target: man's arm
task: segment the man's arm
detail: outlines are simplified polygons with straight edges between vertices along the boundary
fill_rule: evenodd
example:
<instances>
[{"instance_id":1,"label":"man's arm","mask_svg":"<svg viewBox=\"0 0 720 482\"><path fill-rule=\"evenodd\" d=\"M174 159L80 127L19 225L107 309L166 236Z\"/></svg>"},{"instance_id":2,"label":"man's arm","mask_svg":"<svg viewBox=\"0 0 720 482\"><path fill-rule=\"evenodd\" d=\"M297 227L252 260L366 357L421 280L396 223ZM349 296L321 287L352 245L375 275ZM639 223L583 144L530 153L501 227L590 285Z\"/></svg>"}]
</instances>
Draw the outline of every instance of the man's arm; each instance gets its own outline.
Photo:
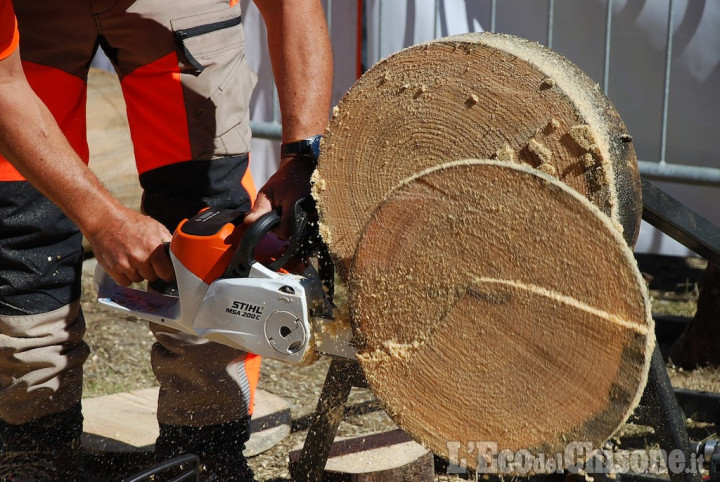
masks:
<instances>
[{"instance_id":1,"label":"man's arm","mask_svg":"<svg viewBox=\"0 0 720 482\"><path fill-rule=\"evenodd\" d=\"M171 239L170 233L158 222L126 207L113 197L77 155L69 144L49 111L27 83L21 64L18 50L0 62L0 151L25 178L63 210L76 224L91 244L98 261L117 282L125 285L145 279L153 280L159 278L172 279L173 275L171 262L164 252L162 243Z\"/></svg>"},{"instance_id":2,"label":"man's arm","mask_svg":"<svg viewBox=\"0 0 720 482\"><path fill-rule=\"evenodd\" d=\"M328 120L332 91L332 52L324 13L320 0L254 0L265 22L268 33L268 44L282 117L282 141L287 142L299 140L323 133ZM314 168L306 159L282 158L279 168L260 191L253 210L246 218L246 222L250 222L274 208L282 208L283 220L277 235L285 239L291 234L290 221L284 214L291 213L296 200L309 194L309 180Z\"/></svg>"}]
</instances>

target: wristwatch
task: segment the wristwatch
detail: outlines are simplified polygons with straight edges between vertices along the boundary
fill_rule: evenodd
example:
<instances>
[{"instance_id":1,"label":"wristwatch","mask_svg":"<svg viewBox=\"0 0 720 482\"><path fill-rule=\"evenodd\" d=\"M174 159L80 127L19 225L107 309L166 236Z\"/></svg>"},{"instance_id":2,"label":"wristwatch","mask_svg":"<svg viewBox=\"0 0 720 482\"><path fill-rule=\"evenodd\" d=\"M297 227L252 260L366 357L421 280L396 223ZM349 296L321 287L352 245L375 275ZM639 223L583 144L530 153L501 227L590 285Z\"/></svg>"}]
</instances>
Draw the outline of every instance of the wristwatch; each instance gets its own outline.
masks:
<instances>
[{"instance_id":1,"label":"wristwatch","mask_svg":"<svg viewBox=\"0 0 720 482\"><path fill-rule=\"evenodd\" d=\"M289 156L302 156L311 159L314 165L317 165L320 152L320 142L323 136L319 134L305 139L281 144L281 157L283 158Z\"/></svg>"}]
</instances>

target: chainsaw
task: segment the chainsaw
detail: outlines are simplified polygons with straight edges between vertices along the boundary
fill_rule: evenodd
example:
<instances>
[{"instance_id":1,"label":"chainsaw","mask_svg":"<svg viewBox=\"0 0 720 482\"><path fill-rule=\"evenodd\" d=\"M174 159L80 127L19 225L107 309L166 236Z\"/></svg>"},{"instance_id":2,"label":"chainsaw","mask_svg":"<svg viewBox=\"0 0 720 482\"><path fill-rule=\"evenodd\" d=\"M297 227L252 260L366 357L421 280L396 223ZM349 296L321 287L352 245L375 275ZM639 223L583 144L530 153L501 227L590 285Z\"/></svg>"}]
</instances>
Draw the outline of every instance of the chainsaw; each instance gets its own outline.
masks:
<instances>
[{"instance_id":1,"label":"chainsaw","mask_svg":"<svg viewBox=\"0 0 720 482\"><path fill-rule=\"evenodd\" d=\"M295 206L293 235L288 242L282 242L270 231L280 223L280 214L275 211L268 212L248 227L243 221L246 212L239 210L208 208L179 223L167 248L176 274L176 288L163 292L119 286L98 263L94 274L99 303L120 312L238 349L293 364L309 364L321 354L355 358L349 321L333 318L332 291L332 264L317 231L309 229L309 217L301 199ZM318 267L308 261L313 255Z\"/></svg>"}]
</instances>

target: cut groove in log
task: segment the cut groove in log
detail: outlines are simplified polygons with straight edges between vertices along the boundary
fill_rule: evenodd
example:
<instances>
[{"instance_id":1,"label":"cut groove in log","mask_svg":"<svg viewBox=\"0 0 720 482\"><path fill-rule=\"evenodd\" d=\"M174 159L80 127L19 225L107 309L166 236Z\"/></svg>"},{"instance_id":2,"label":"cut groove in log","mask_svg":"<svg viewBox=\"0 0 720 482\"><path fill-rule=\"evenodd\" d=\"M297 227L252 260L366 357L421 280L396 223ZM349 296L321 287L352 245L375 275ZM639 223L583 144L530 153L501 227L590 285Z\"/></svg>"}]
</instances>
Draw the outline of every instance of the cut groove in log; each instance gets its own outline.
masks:
<instances>
[{"instance_id":1,"label":"cut groove in log","mask_svg":"<svg viewBox=\"0 0 720 482\"><path fill-rule=\"evenodd\" d=\"M529 450L549 454L562 453L569 441L590 442L598 449L631 414L643 392L654 341L647 290L629 247L611 220L583 196L556 179L530 167L494 160L467 160L439 165L399 182L373 212L362 234L349 273L350 315L356 334L359 361L371 388L399 426L437 454L448 457L448 442L497 442L499 450ZM468 453L467 464L473 468L478 460Z\"/></svg>"},{"instance_id":2,"label":"cut groove in log","mask_svg":"<svg viewBox=\"0 0 720 482\"><path fill-rule=\"evenodd\" d=\"M595 83L569 61L541 45L508 35L484 33L448 37L405 49L381 61L366 72L339 102L327 129L315 178L314 195L318 199L323 234L342 272L346 273L360 233L374 210L393 186L423 170L443 163L467 158L498 159L532 166L558 178L585 196L610 217L629 245L634 246L642 212L640 181L634 149L629 134L614 108Z\"/></svg>"}]
</instances>

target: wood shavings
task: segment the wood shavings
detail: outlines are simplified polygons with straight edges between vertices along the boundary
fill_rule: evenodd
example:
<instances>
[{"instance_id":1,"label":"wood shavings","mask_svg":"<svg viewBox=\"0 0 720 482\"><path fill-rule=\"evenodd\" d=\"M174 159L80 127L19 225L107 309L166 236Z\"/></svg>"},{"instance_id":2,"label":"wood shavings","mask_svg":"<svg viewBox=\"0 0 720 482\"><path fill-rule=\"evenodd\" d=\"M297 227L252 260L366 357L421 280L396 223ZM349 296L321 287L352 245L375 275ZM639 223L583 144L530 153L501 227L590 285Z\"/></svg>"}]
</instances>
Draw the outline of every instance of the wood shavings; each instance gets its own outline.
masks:
<instances>
[{"instance_id":1,"label":"wood shavings","mask_svg":"<svg viewBox=\"0 0 720 482\"><path fill-rule=\"evenodd\" d=\"M549 77L545 77L547 78L544 78L540 86L540 89L543 90L549 89L555 86L556 84L555 80Z\"/></svg>"},{"instance_id":2,"label":"wood shavings","mask_svg":"<svg viewBox=\"0 0 720 482\"><path fill-rule=\"evenodd\" d=\"M516 162L515 154L514 150L510 146L508 143L505 143L502 148L495 152L495 157L499 160L509 162Z\"/></svg>"},{"instance_id":3,"label":"wood shavings","mask_svg":"<svg viewBox=\"0 0 720 482\"><path fill-rule=\"evenodd\" d=\"M465 102L466 107L470 108L471 107L475 105L479 102L479 97L478 95L473 93L469 96Z\"/></svg>"},{"instance_id":4,"label":"wood shavings","mask_svg":"<svg viewBox=\"0 0 720 482\"><path fill-rule=\"evenodd\" d=\"M596 163L596 161L594 157L590 153L586 153L581 156L581 157L584 169L589 169L595 167Z\"/></svg>"},{"instance_id":5,"label":"wood shavings","mask_svg":"<svg viewBox=\"0 0 720 482\"><path fill-rule=\"evenodd\" d=\"M528 148L539 160L541 165L544 164L550 164L552 160L552 152L545 146L541 143L532 138L528 144Z\"/></svg>"},{"instance_id":6,"label":"wood shavings","mask_svg":"<svg viewBox=\"0 0 720 482\"><path fill-rule=\"evenodd\" d=\"M557 169L551 164L546 162L542 162L538 167L538 169L553 177L557 177Z\"/></svg>"},{"instance_id":7,"label":"wood shavings","mask_svg":"<svg viewBox=\"0 0 720 482\"><path fill-rule=\"evenodd\" d=\"M585 124L573 126L569 131L570 136L578 146L587 152L592 154L595 156L600 157L600 152L595 135L590 127Z\"/></svg>"}]
</instances>

